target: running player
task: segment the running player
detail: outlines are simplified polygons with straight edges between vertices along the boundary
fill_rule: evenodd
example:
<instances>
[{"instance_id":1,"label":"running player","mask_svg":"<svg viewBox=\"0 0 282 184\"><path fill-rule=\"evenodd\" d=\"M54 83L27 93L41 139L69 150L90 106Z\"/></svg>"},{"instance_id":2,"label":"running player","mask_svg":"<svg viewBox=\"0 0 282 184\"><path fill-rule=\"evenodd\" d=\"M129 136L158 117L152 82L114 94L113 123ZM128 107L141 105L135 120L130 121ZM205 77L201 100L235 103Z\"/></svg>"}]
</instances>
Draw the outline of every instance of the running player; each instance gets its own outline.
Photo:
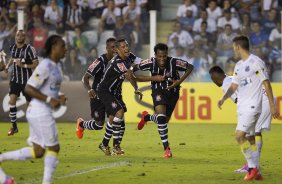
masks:
<instances>
[{"instance_id":1,"label":"running player","mask_svg":"<svg viewBox=\"0 0 282 184\"><path fill-rule=\"evenodd\" d=\"M52 114L52 109L58 108L61 105L65 104L66 99L64 95L59 96L59 91L63 77L60 65L59 64L61 58L63 58L66 52L66 48L64 40L59 35L52 35L47 40L45 45L46 55L47 56L38 66L28 81L24 91L33 98L32 99L28 107L26 116L29 123L29 134L28 143L33 147L25 147L21 149L0 154L0 162L7 160L24 160L34 158L40 158L44 156L44 174L42 183L52 183L52 177L58 163L57 157L60 149L58 138L58 133L55 120Z\"/></svg>"},{"instance_id":2,"label":"running player","mask_svg":"<svg viewBox=\"0 0 282 184\"><path fill-rule=\"evenodd\" d=\"M237 142L240 144L241 150L246 159L248 164L249 170L245 177L244 176L244 181L252 180L258 177L260 164L259 161L259 152L257 147L255 143L250 143L246 138L246 134L254 135L256 125L262 109L263 90L262 85L263 85L269 101L270 110L273 118L279 117L279 113L276 108L274 103L272 90L270 82L268 78L267 69L264 62L258 57L254 55L249 53L249 39L245 36L238 36L233 39L233 48L236 58L242 59L236 63L234 71L234 77L230 86L222 98L218 102L218 106L220 109L226 99L228 99L238 88L238 98L237 107L238 117L238 121L235 134Z\"/></svg>"},{"instance_id":3,"label":"running player","mask_svg":"<svg viewBox=\"0 0 282 184\"><path fill-rule=\"evenodd\" d=\"M262 133L262 131L270 131L271 127L271 116L269 104L267 96L264 91L262 103L262 112L260 115L255 128L255 138L254 140L254 136L248 136L248 134L246 138L253 144L256 144L259 154L259 160L260 158L261 152L263 144ZM221 87L224 93L227 91L230 86L232 82L233 76L227 76L222 69L218 66L213 66L209 71L209 73L213 82L219 87ZM245 165L241 168L234 171L237 172L248 172L249 168L248 169L248 165ZM237 91L235 91L230 98L231 98L234 103L237 103L238 100L237 95L238 97ZM262 180L263 178L260 172L257 177L254 179L258 180Z\"/></svg>"},{"instance_id":4,"label":"running player","mask_svg":"<svg viewBox=\"0 0 282 184\"><path fill-rule=\"evenodd\" d=\"M10 89L9 91L10 99L9 103L10 107L10 111L9 115L12 126L8 132L8 136L13 135L18 132L17 121L17 110L16 103L17 99L20 95L21 91L25 97L28 105L31 99L29 95L27 95L24 91L25 86L29 78L32 74L32 70L38 65L38 60L35 49L29 44L25 44L26 33L22 30L18 30L16 33L15 40L17 42L10 47L11 56L10 60L6 66L6 71L12 64L13 68L10 83Z\"/></svg>"},{"instance_id":5,"label":"running player","mask_svg":"<svg viewBox=\"0 0 282 184\"><path fill-rule=\"evenodd\" d=\"M129 70L132 64L132 60L130 57L130 52L128 44L126 40L120 38L116 43L117 54L110 62L106 69L103 77L97 88L97 95L102 101L106 109L107 114L113 116L112 130L113 130L113 145L112 155L120 155L124 154L124 153L120 146L120 141L119 134L120 136L121 125L124 120L124 113L126 110L125 104L122 99L121 92L121 87L123 82L125 78L130 81L133 86L135 90L135 94L138 94L141 98L142 94L138 89L137 84L132 80L131 76L131 72ZM106 146L103 142L103 146ZM118 93L120 97L117 96Z\"/></svg>"},{"instance_id":6,"label":"running player","mask_svg":"<svg viewBox=\"0 0 282 184\"><path fill-rule=\"evenodd\" d=\"M143 71L150 71L152 76L160 75L165 77L165 81L152 81L151 85L153 102L154 106L155 114L151 115L146 111L143 110L141 120L138 125L138 129L140 130L143 128L147 121L152 121L158 125L158 129L160 137L162 141L164 149L164 157L167 158L173 157L169 146L168 137L168 129L167 124L169 121L171 116L179 97L180 84L186 79L193 70L193 66L186 61L168 56L168 49L167 45L162 43L158 43L154 48L155 57L150 58L152 59L143 60L136 68ZM180 78L178 71L186 71Z\"/></svg>"}]
</instances>

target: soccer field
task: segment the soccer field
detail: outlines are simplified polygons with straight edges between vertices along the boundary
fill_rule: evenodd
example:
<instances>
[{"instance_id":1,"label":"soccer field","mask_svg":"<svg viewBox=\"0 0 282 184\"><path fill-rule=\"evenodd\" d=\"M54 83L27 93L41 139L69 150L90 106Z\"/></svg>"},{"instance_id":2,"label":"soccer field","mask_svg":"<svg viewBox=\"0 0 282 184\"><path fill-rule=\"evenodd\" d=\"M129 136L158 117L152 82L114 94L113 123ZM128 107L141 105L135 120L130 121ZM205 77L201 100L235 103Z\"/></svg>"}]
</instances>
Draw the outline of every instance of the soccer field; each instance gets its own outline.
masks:
<instances>
[{"instance_id":1,"label":"soccer field","mask_svg":"<svg viewBox=\"0 0 282 184\"><path fill-rule=\"evenodd\" d=\"M157 127L151 122L140 131L136 130L136 124L127 124L122 147L125 151L125 155L121 156L106 156L99 150L98 146L102 139L104 131L85 131L84 139L78 140L75 135L75 123L58 123L59 135L61 150L59 157L59 164L55 173L54 184L78 184L103 183L107 184L122 183L163 183L177 183L202 184L206 183L215 184L231 184L243 183L244 174L236 173L232 171L242 166L245 162L243 157L233 135L236 124L169 124L169 136L171 148L173 155L173 159L164 159L162 145L157 131ZM281 157L282 145L282 124L274 124L271 132L265 132L263 135L264 143L261 162L264 181L257 181L260 183L277 184L282 182L282 161ZM16 161L6 161L1 164L6 173L13 176L16 180L17 184L40 183L43 173L43 159L38 160ZM19 133L11 137L6 136L10 123L1 123L0 136L1 152L13 150L26 146L26 139L28 135L28 125L25 123L19 123Z\"/></svg>"}]
</instances>

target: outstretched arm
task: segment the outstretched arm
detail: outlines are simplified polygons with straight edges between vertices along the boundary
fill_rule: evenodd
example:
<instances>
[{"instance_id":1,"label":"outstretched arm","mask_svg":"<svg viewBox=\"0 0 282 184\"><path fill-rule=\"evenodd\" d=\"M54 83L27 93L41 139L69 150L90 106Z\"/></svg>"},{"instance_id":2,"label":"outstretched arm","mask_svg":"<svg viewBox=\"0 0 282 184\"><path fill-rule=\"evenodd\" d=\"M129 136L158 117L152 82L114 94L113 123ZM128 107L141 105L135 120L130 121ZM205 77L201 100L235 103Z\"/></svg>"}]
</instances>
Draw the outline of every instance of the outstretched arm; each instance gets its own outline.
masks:
<instances>
[{"instance_id":1,"label":"outstretched arm","mask_svg":"<svg viewBox=\"0 0 282 184\"><path fill-rule=\"evenodd\" d=\"M238 84L232 83L222 98L218 101L218 106L220 110L222 105L223 105L224 101L230 97L231 97L231 95L235 92L238 87Z\"/></svg>"}]
</instances>

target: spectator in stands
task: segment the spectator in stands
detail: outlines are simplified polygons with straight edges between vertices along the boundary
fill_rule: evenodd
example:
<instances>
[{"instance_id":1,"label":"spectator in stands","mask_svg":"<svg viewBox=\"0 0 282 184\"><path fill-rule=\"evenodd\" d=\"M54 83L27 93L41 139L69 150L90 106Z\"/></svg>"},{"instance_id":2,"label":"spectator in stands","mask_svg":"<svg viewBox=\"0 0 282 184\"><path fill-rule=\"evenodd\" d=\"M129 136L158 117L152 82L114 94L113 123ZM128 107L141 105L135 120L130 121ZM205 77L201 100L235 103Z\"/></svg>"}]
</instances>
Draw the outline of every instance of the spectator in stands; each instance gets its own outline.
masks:
<instances>
[{"instance_id":1,"label":"spectator in stands","mask_svg":"<svg viewBox=\"0 0 282 184\"><path fill-rule=\"evenodd\" d=\"M127 7L127 0L114 0L115 2L115 6L121 9L122 10L126 5ZM107 2L107 0L104 1Z\"/></svg>"},{"instance_id":2,"label":"spectator in stands","mask_svg":"<svg viewBox=\"0 0 282 184\"><path fill-rule=\"evenodd\" d=\"M3 48L3 44L5 39L15 31L17 25L15 25L9 30L6 29L6 27L7 27L5 22L1 21L0 22L0 52Z\"/></svg>"},{"instance_id":3,"label":"spectator in stands","mask_svg":"<svg viewBox=\"0 0 282 184\"><path fill-rule=\"evenodd\" d=\"M196 33L201 31L201 25L202 21L206 21L208 26L207 31L210 33L215 33L216 31L216 21L213 19L208 17L208 15L206 11L207 10L201 10L200 17L201 18L196 19L193 26L193 32Z\"/></svg>"},{"instance_id":4,"label":"spectator in stands","mask_svg":"<svg viewBox=\"0 0 282 184\"><path fill-rule=\"evenodd\" d=\"M127 25L124 24L123 17L121 16L116 18L116 26L114 30L114 36L117 40L122 38L126 40L127 40L128 43L130 47L130 49L133 53L135 51L135 47L136 47L135 43L135 39L133 34L133 30L128 28Z\"/></svg>"},{"instance_id":5,"label":"spectator in stands","mask_svg":"<svg viewBox=\"0 0 282 184\"><path fill-rule=\"evenodd\" d=\"M29 19L28 20L28 30L31 30L34 26L33 27L34 22L35 22L39 19L43 24L44 18L44 11L41 7L40 4L33 4L31 8L31 12L28 15Z\"/></svg>"},{"instance_id":6,"label":"spectator in stands","mask_svg":"<svg viewBox=\"0 0 282 184\"><path fill-rule=\"evenodd\" d=\"M251 20L258 20L260 18L259 9L259 2L256 0L239 0L239 13L241 14L246 13L250 14Z\"/></svg>"},{"instance_id":7,"label":"spectator in stands","mask_svg":"<svg viewBox=\"0 0 282 184\"><path fill-rule=\"evenodd\" d=\"M232 56L233 54L233 38L237 35L232 29L232 25L228 24L226 24L224 28L224 32L223 32L218 35L217 42L217 50L218 56L222 57L226 57L228 58Z\"/></svg>"},{"instance_id":8,"label":"spectator in stands","mask_svg":"<svg viewBox=\"0 0 282 184\"><path fill-rule=\"evenodd\" d=\"M69 54L68 54L65 62L66 72L71 80L81 80L81 76L83 75L83 71L85 71L85 70L82 63L84 62L83 59L84 58L80 56L78 50L74 48L70 48ZM86 62L86 57L85 60Z\"/></svg>"},{"instance_id":9,"label":"spectator in stands","mask_svg":"<svg viewBox=\"0 0 282 184\"><path fill-rule=\"evenodd\" d=\"M277 9L278 7L278 0L260 0L261 15L264 17L271 9Z\"/></svg>"},{"instance_id":10,"label":"spectator in stands","mask_svg":"<svg viewBox=\"0 0 282 184\"><path fill-rule=\"evenodd\" d=\"M241 26L239 21L237 17L232 17L231 15L231 11L232 10L228 9L226 10L225 10L223 14L224 16L218 19L217 28L218 28L218 32L222 32L223 31L226 24L230 24L235 32L239 32L239 30L240 26Z\"/></svg>"},{"instance_id":11,"label":"spectator in stands","mask_svg":"<svg viewBox=\"0 0 282 184\"><path fill-rule=\"evenodd\" d=\"M208 8L206 8L207 14L208 12L208 17L214 19L215 21L219 20L217 19L222 16L222 11L220 7L218 6L217 5L217 0L210 0L208 4Z\"/></svg>"},{"instance_id":12,"label":"spectator in stands","mask_svg":"<svg viewBox=\"0 0 282 184\"><path fill-rule=\"evenodd\" d=\"M77 27L83 27L84 21L82 17L82 8L77 4L77 0L70 0L70 1L65 10L66 10L65 15L66 15L65 20L66 26L65 26L67 30L73 30Z\"/></svg>"},{"instance_id":13,"label":"spectator in stands","mask_svg":"<svg viewBox=\"0 0 282 184\"><path fill-rule=\"evenodd\" d=\"M17 3L14 1L10 1L9 6L8 12L8 16L7 16L9 20L10 23L15 24L17 23Z\"/></svg>"},{"instance_id":14,"label":"spectator in stands","mask_svg":"<svg viewBox=\"0 0 282 184\"><path fill-rule=\"evenodd\" d=\"M183 4L181 5L179 5L177 12L176 16L177 15L176 19L179 20L180 17L184 17L186 16L186 12L188 8L189 9L192 10L194 18L195 17L197 17L198 13L198 9L196 5L193 2L193 0L184 0Z\"/></svg>"},{"instance_id":15,"label":"spectator in stands","mask_svg":"<svg viewBox=\"0 0 282 184\"><path fill-rule=\"evenodd\" d=\"M266 46L267 46L268 39L268 35L261 27L260 23L258 21L254 21L252 24L252 31L250 35L250 44L254 47L258 47L262 48L262 49L264 53L267 52Z\"/></svg>"},{"instance_id":16,"label":"spectator in stands","mask_svg":"<svg viewBox=\"0 0 282 184\"><path fill-rule=\"evenodd\" d=\"M141 8L136 4L136 0L129 0L128 2L128 6L124 7L122 10L123 17L124 21L128 28L133 30L134 29L139 31L140 23Z\"/></svg>"},{"instance_id":17,"label":"spectator in stands","mask_svg":"<svg viewBox=\"0 0 282 184\"><path fill-rule=\"evenodd\" d=\"M9 22L9 21L7 13L7 9L4 7L0 7L0 21L4 21L7 25Z\"/></svg>"},{"instance_id":18,"label":"spectator in stands","mask_svg":"<svg viewBox=\"0 0 282 184\"><path fill-rule=\"evenodd\" d=\"M281 45L282 39L280 38L278 39L276 39L271 46L272 46L271 51L269 55L269 59L271 63L272 69L273 74L276 71L282 71L282 49ZM275 81L277 81L276 78ZM281 76L280 77L281 79Z\"/></svg>"},{"instance_id":19,"label":"spectator in stands","mask_svg":"<svg viewBox=\"0 0 282 184\"><path fill-rule=\"evenodd\" d=\"M281 41L282 39L281 24L281 23L279 20L276 25L276 28L272 29L272 30L269 37L269 45L272 45L280 39Z\"/></svg>"},{"instance_id":20,"label":"spectator in stands","mask_svg":"<svg viewBox=\"0 0 282 184\"><path fill-rule=\"evenodd\" d=\"M190 34L186 31L182 29L181 24L179 22L175 22L174 27L175 31L170 35L168 41L168 45L169 49L175 48L179 46L183 47L187 49L192 47L193 45L193 39Z\"/></svg>"},{"instance_id":21,"label":"spectator in stands","mask_svg":"<svg viewBox=\"0 0 282 184\"><path fill-rule=\"evenodd\" d=\"M210 50L216 42L216 36L211 34L212 33L207 32L207 23L206 21L202 21L201 26L201 31L196 34L195 33L194 39L198 38L197 39L200 45L200 48L205 50L206 51Z\"/></svg>"},{"instance_id":22,"label":"spectator in stands","mask_svg":"<svg viewBox=\"0 0 282 184\"><path fill-rule=\"evenodd\" d=\"M89 66L94 60L98 58L98 52L96 47L92 47L89 51L87 57L87 66Z\"/></svg>"},{"instance_id":23,"label":"spectator in stands","mask_svg":"<svg viewBox=\"0 0 282 184\"><path fill-rule=\"evenodd\" d=\"M102 14L103 10L105 7L104 1L102 0L78 0L78 5L80 5L83 9L82 15L84 20L86 21L91 18L93 17L96 18L100 18Z\"/></svg>"},{"instance_id":24,"label":"spectator in stands","mask_svg":"<svg viewBox=\"0 0 282 184\"><path fill-rule=\"evenodd\" d=\"M80 55L85 56L86 56L90 48L89 47L89 43L88 38L81 33L81 31L80 27L77 27L73 30L75 30L75 35L73 39L73 44L75 49L77 50Z\"/></svg>"},{"instance_id":25,"label":"spectator in stands","mask_svg":"<svg viewBox=\"0 0 282 184\"><path fill-rule=\"evenodd\" d=\"M248 13L244 13L242 16L242 24L240 28L240 32L242 35L249 36L251 32L251 22L250 17Z\"/></svg>"},{"instance_id":26,"label":"spectator in stands","mask_svg":"<svg viewBox=\"0 0 282 184\"><path fill-rule=\"evenodd\" d=\"M275 28L276 26L277 21L278 23L277 18L277 10L275 9L271 9L267 12L266 16L263 17L262 20L261 24L263 28L264 31L268 34L270 34L271 30Z\"/></svg>"},{"instance_id":27,"label":"spectator in stands","mask_svg":"<svg viewBox=\"0 0 282 184\"><path fill-rule=\"evenodd\" d=\"M107 9L106 7L103 11L99 25L99 33L101 33L105 30L114 30L116 22L116 17L121 16L121 9L117 7L115 7L115 3L114 0L108 0L107 5Z\"/></svg>"},{"instance_id":28,"label":"spectator in stands","mask_svg":"<svg viewBox=\"0 0 282 184\"><path fill-rule=\"evenodd\" d=\"M62 21L63 9L58 6L56 0L51 0L50 4L46 7L44 15L44 20L47 25L48 25L50 31L51 30L57 30L55 29L60 28L64 25L62 25Z\"/></svg>"},{"instance_id":29,"label":"spectator in stands","mask_svg":"<svg viewBox=\"0 0 282 184\"><path fill-rule=\"evenodd\" d=\"M238 13L231 3L231 1L229 0L223 0L222 5L222 12L226 11L224 10L229 10L230 9L232 17L238 17Z\"/></svg>"},{"instance_id":30,"label":"spectator in stands","mask_svg":"<svg viewBox=\"0 0 282 184\"><path fill-rule=\"evenodd\" d=\"M193 24L194 24L196 18L191 14L193 14L192 9L187 9L186 14L186 16L182 17L179 18L179 21L183 29L189 32L190 33L192 33Z\"/></svg>"},{"instance_id":31,"label":"spectator in stands","mask_svg":"<svg viewBox=\"0 0 282 184\"><path fill-rule=\"evenodd\" d=\"M36 52L40 54L43 49L45 45L45 43L48 37L48 29L44 26L42 21L40 20L42 19L35 19L33 24L33 28L29 31L29 33L31 40L32 44L36 50Z\"/></svg>"},{"instance_id":32,"label":"spectator in stands","mask_svg":"<svg viewBox=\"0 0 282 184\"><path fill-rule=\"evenodd\" d=\"M177 49L176 50L175 55L170 55L173 57L184 60L184 61L188 61L192 59L187 58L189 57L187 56L185 50L186 52L186 49L180 46L179 46L175 48Z\"/></svg>"}]
</instances>

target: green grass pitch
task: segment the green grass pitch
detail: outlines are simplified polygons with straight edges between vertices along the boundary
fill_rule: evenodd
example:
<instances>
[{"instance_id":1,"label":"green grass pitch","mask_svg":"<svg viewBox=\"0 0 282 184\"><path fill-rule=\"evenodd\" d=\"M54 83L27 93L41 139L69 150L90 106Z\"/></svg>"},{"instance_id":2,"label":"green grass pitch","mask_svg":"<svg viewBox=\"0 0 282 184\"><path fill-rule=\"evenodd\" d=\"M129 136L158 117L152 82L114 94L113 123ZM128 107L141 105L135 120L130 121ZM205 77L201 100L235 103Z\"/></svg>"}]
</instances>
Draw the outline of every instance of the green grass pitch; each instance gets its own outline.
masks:
<instances>
[{"instance_id":1,"label":"green grass pitch","mask_svg":"<svg viewBox=\"0 0 282 184\"><path fill-rule=\"evenodd\" d=\"M83 139L78 140L75 135L75 123L58 123L59 135L61 150L59 157L59 164L56 170L54 184L79 184L102 183L109 184L146 183L163 184L170 183L174 184L178 183L201 184L234 184L243 183L244 174L236 173L232 171L242 166L245 162L234 137L235 124L169 124L169 137L171 148L173 155L173 159L164 159L162 145L157 131L157 127L151 122L140 131L136 130L136 124L126 124L126 130L122 146L125 151L125 155L121 156L106 156L97 148L102 139L104 131L90 131L86 130ZM282 124L273 124L271 132L264 132L263 137L264 142L261 160L262 172L264 177L264 181L256 181L260 183L273 184L282 182L282 143ZM41 183L41 179L43 174L43 159L19 161L5 161L1 165L7 174L14 176L18 184ZM1 123L0 136L0 152L15 150L27 146L26 139L28 135L28 127L27 123L19 123L19 133L10 137L7 136L7 131L10 127L10 123Z\"/></svg>"}]
</instances>

